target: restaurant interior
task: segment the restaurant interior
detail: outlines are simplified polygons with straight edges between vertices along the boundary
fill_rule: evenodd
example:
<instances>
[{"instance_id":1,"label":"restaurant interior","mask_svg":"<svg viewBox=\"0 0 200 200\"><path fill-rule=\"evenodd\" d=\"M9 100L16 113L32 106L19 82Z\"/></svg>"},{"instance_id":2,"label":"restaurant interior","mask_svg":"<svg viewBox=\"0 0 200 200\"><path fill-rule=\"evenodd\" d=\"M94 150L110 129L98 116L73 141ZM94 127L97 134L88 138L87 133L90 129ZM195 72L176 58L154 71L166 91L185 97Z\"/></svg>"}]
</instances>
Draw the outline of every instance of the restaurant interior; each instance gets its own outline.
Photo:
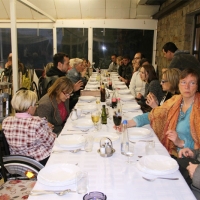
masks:
<instances>
[{"instance_id":1,"label":"restaurant interior","mask_svg":"<svg viewBox=\"0 0 200 200\"><path fill-rule=\"evenodd\" d=\"M200 0L194 0L41 0L0 0L0 136L0 158L1 166L0 199L24 199L35 200L54 199L87 200L91 199L102 200L117 200L134 199L155 200L160 199L165 200L200 199L200 188L194 186L194 182L189 184L180 169L180 164L169 149L170 143L165 143L152 119L157 108L151 106L140 97L132 93L130 83L135 71L131 71L131 79L122 76L119 71L119 64L116 71L109 70L110 64L114 63L112 56L129 58L130 65L134 67L134 60L138 51L142 53L153 68L160 87L167 84L165 69L171 64L163 50L163 46L169 42L174 43L178 50L185 50L200 63ZM21 154L13 156L9 154L14 151L9 145L11 140L22 144L27 137L17 139L12 134L17 125L5 120L10 117L19 116L23 113L11 100L16 98L16 102L25 102L25 99L17 99L17 95L22 87L25 93L30 90L38 97L28 108L26 112L34 117L46 118L41 122L49 127L45 129L48 134L44 135L42 125L37 125L37 129L49 149L44 151L48 157L47 163L41 165L40 159L26 157ZM59 92L62 85L58 86L58 80L66 81L59 76L50 88L54 88L57 100L68 104L60 132L55 132L57 124L56 113L64 111L59 106L48 116L50 109L43 101L44 97L42 93L44 89L43 81L47 73L46 66L50 63L55 65L55 55L62 51L71 68L65 75L71 80L67 83L66 90ZM75 87L76 83L70 77L69 72L85 59L88 60L87 78L81 80L84 84L79 87L78 100L74 100L77 94ZM192 133L194 149L200 149L198 129L194 118L194 125ZM179 91L174 94L182 95L181 87L189 84L182 81L192 76L199 82L198 76L192 72L188 72L187 76L179 80ZM12 74L8 76L4 73L10 56L12 60ZM164 133L169 118L165 118L163 109L160 124ZM33 125L27 129L19 128L16 132L26 132L31 141ZM145 115L148 122L138 126L139 115ZM178 153L187 147L186 140L181 138L184 143L183 147L175 144ZM181 115L185 99L181 101L177 98L180 104L176 111ZM24 66L25 72L19 72L19 62ZM32 148L42 148L37 143L38 137ZM192 89L194 80L191 79L188 87ZM183 157L190 157L190 151L187 150ZM198 99L198 83L194 96ZM191 174L186 170L188 178L192 181ZM62 67L66 62L57 61L58 67L60 62ZM197 105L194 98L190 106ZM142 70L139 75L143 82L149 82L142 79ZM124 146L128 140L128 151ZM142 64L140 69L148 70ZM7 132L6 128L10 124L11 128ZM72 98L76 103L71 106ZM200 163L197 157L196 166ZM174 127L169 122L168 127ZM198 121L199 114L195 113ZM35 106L34 111L29 109ZM119 124L115 121L120 118ZM27 147L33 145L28 143ZM158 103L158 107L163 106Z\"/></svg>"}]
</instances>

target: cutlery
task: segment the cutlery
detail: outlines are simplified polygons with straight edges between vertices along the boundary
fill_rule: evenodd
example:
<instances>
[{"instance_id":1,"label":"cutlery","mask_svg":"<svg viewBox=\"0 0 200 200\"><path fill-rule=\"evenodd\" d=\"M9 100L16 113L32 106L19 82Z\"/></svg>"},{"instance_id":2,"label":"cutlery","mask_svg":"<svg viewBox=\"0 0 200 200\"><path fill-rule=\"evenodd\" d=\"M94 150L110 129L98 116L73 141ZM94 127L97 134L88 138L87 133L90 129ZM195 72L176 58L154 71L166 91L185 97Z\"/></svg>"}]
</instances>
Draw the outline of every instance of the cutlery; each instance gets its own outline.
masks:
<instances>
[{"instance_id":1,"label":"cutlery","mask_svg":"<svg viewBox=\"0 0 200 200\"><path fill-rule=\"evenodd\" d=\"M89 131L89 129L75 130L72 130L68 129L67 131L78 131L76 132L80 131L85 132Z\"/></svg>"},{"instance_id":2,"label":"cutlery","mask_svg":"<svg viewBox=\"0 0 200 200\"><path fill-rule=\"evenodd\" d=\"M74 150L55 150L51 152L54 153L60 153L65 152L76 153L80 151L85 151L80 149L76 149Z\"/></svg>"},{"instance_id":3,"label":"cutlery","mask_svg":"<svg viewBox=\"0 0 200 200\"><path fill-rule=\"evenodd\" d=\"M140 140L137 142L152 142L154 140Z\"/></svg>"},{"instance_id":4,"label":"cutlery","mask_svg":"<svg viewBox=\"0 0 200 200\"><path fill-rule=\"evenodd\" d=\"M58 196L62 196L68 193L73 192L77 192L70 189L65 189L67 190L59 191L45 190L34 190L30 192L30 195L35 196L39 195L52 194L57 194Z\"/></svg>"},{"instance_id":5,"label":"cutlery","mask_svg":"<svg viewBox=\"0 0 200 200\"><path fill-rule=\"evenodd\" d=\"M150 179L151 178L141 177L144 179L151 182L156 180L157 179L161 179L174 180L179 180L179 178L172 178L162 177L158 177Z\"/></svg>"}]
</instances>

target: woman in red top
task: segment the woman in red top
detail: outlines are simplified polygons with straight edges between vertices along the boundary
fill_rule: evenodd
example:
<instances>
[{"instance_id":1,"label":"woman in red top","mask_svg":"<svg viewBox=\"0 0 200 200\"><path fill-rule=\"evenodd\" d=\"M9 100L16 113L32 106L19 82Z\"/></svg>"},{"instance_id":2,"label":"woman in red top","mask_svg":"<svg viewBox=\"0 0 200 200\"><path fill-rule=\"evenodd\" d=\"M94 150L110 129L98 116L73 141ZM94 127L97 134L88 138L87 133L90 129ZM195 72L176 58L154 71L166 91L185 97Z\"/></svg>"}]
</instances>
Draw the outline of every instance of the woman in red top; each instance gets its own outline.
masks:
<instances>
[{"instance_id":1,"label":"woman in red top","mask_svg":"<svg viewBox=\"0 0 200 200\"><path fill-rule=\"evenodd\" d=\"M48 90L47 94L42 97L39 101L39 104L36 112L38 116L42 117L46 117L47 121L51 124L52 124L53 131L58 135L61 131L69 115L69 99L71 95L72 97L73 88L73 84L69 78L65 77L59 77L54 83Z\"/></svg>"}]
</instances>

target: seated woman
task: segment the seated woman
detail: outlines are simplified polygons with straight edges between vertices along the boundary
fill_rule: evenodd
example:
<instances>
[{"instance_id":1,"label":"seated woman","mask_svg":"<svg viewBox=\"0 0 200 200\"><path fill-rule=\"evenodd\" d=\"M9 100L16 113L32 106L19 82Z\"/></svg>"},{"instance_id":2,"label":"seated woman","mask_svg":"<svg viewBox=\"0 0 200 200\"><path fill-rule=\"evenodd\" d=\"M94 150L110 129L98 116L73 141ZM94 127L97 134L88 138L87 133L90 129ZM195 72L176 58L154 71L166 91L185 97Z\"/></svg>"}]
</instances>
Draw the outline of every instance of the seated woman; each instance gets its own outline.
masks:
<instances>
[{"instance_id":1,"label":"seated woman","mask_svg":"<svg viewBox=\"0 0 200 200\"><path fill-rule=\"evenodd\" d=\"M53 131L58 135L61 131L69 115L69 99L72 94L73 90L73 84L71 80L64 76L57 79L53 84L48 90L47 94L42 97L39 101L38 103L39 103L38 107L36 111L36 114L41 117L46 117L47 121L52 124Z\"/></svg>"},{"instance_id":2,"label":"seated woman","mask_svg":"<svg viewBox=\"0 0 200 200\"><path fill-rule=\"evenodd\" d=\"M199 83L200 79L197 72L192 69L185 69L180 73L179 87L180 95L175 95L167 101L162 104L164 105L154 108L150 113L146 113L133 118L133 119L128 121L128 127L136 126L140 127L146 124L150 124L156 134L163 145L164 145L171 155L177 156L177 152L180 148L187 147L193 149L200 148L200 128L199 124L200 118L200 111L199 113L200 105L200 96L199 92L200 87Z\"/></svg>"},{"instance_id":3,"label":"seated woman","mask_svg":"<svg viewBox=\"0 0 200 200\"><path fill-rule=\"evenodd\" d=\"M178 86L180 73L181 71L179 69L175 68L170 68L172 69L167 69L167 70L163 72L162 77L161 83L163 91L167 92L166 93L160 103L159 103L157 98L156 97L153 93L149 93L147 96L146 104L148 105L152 108L154 108L158 106L163 104L164 102L170 98L175 94L179 94L179 90Z\"/></svg>"},{"instance_id":4,"label":"seated woman","mask_svg":"<svg viewBox=\"0 0 200 200\"><path fill-rule=\"evenodd\" d=\"M22 155L31 157L38 161L42 164L45 165L48 159L55 140L56 136L49 127L47 121L43 117L43 119L37 116L33 116L36 109L36 105L37 97L35 93L29 90L19 90L13 97L11 103L13 108L16 112L15 116L10 116L3 120L2 126L7 142L8 142L11 155Z\"/></svg>"},{"instance_id":5,"label":"seated woman","mask_svg":"<svg viewBox=\"0 0 200 200\"><path fill-rule=\"evenodd\" d=\"M138 93L136 97L137 101L139 99L141 100L137 102L141 105L145 107L142 108L145 108L146 104L145 102L148 94L151 93L152 93L157 97L159 104L162 99L164 95L164 94L161 87L154 68L151 64L144 64L140 69L140 77L142 81L146 82L145 87L145 91L144 96L140 93Z\"/></svg>"}]
</instances>

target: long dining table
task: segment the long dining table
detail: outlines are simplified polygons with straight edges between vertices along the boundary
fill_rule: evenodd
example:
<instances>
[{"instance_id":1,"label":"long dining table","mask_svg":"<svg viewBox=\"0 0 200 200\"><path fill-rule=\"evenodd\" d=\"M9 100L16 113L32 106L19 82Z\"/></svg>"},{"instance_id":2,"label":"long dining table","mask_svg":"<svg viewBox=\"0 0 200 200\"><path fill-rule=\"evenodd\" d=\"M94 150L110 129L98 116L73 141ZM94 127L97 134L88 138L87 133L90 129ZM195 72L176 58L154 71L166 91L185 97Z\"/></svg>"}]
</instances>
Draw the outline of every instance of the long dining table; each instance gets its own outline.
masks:
<instances>
[{"instance_id":1,"label":"long dining table","mask_svg":"<svg viewBox=\"0 0 200 200\"><path fill-rule=\"evenodd\" d=\"M151 182L145 180L141 177L155 178L157 177L145 173L139 170L136 163L141 159L141 157L146 155L145 149L146 141L135 140L135 147L133 159L133 163L127 163L127 157L121 154L121 144L120 142L121 134L117 134L115 129L113 128L112 109L110 106L109 111L110 116L107 120L107 125L102 125L100 130L96 131L92 128L86 132L80 130L74 129L74 124L76 120L72 121L70 117L68 119L64 127L59 136L59 138L66 138L70 135L84 135L82 136L90 135L94 136L93 150L90 152L80 151L76 153L67 152L57 153L52 153L46 165L47 167L56 163L60 163L73 164L77 166L82 170L88 172L89 183L87 192L96 191L100 191L107 195L107 200L125 200L129 199L156 200L192 200L196 199L182 176L178 170L171 174L165 175L163 177L174 178L178 178L178 180L171 180L157 179ZM112 144L116 152L110 157L102 157L97 151L100 149L99 138L107 136L108 138L112 134L118 135L118 138L114 140ZM31 200L46 200L44 199L53 200L60 199L79 200L83 199L84 194L79 194L75 192L71 192L61 196L54 194L50 194L34 196L30 195L28 199ZM164 155L170 157L168 152L160 142L154 132L148 124L143 127L150 130L152 134L149 139L155 141L155 155ZM38 181L32 190L60 190L71 189L72 191L76 191L76 184L72 183L71 185L55 187L44 185ZM79 100L79 105L85 105L84 108L88 108L82 114L78 120L88 120L91 118L89 109L96 105L96 101L86 102ZM123 112L122 119L130 119L134 116L142 114L140 109L129 111L127 110ZM121 101L122 107L125 106L136 100L131 100L129 101ZM55 145L53 150L60 149Z\"/></svg>"}]
</instances>

